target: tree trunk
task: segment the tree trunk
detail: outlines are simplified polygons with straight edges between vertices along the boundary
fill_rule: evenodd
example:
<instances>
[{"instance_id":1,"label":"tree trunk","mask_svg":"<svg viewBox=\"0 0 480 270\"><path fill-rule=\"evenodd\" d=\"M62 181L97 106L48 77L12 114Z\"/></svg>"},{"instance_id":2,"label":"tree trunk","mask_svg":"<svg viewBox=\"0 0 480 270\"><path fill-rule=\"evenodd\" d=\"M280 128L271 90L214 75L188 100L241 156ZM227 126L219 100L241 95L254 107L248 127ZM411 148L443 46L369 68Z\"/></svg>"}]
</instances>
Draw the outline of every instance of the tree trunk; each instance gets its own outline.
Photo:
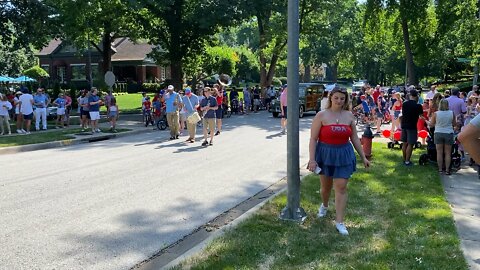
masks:
<instances>
[{"instance_id":1,"label":"tree trunk","mask_svg":"<svg viewBox=\"0 0 480 270\"><path fill-rule=\"evenodd\" d=\"M102 79L106 72L111 70L111 62L112 52L111 48L112 42L113 41L111 35L109 34L111 33L106 31L103 36L102 41L103 50L102 53L102 73L100 79L101 77Z\"/></svg>"},{"instance_id":2,"label":"tree trunk","mask_svg":"<svg viewBox=\"0 0 480 270\"><path fill-rule=\"evenodd\" d=\"M334 83L336 83L338 78L338 63L332 63L330 67L331 73L332 78L331 76L331 78Z\"/></svg>"},{"instance_id":3,"label":"tree trunk","mask_svg":"<svg viewBox=\"0 0 480 270\"><path fill-rule=\"evenodd\" d=\"M182 89L183 85L183 68L181 59L172 59L171 64L171 75L172 83L175 88L176 91L178 91Z\"/></svg>"},{"instance_id":4,"label":"tree trunk","mask_svg":"<svg viewBox=\"0 0 480 270\"><path fill-rule=\"evenodd\" d=\"M305 67L304 78L303 82L307 82L307 83L311 82L311 67L310 65L306 65Z\"/></svg>"},{"instance_id":5,"label":"tree trunk","mask_svg":"<svg viewBox=\"0 0 480 270\"><path fill-rule=\"evenodd\" d=\"M413 85L417 85L418 83L416 76L414 63L412 51L410 45L409 33L408 24L406 18L402 18L401 22L403 35L405 49L407 66L408 80L408 84Z\"/></svg>"}]
</instances>

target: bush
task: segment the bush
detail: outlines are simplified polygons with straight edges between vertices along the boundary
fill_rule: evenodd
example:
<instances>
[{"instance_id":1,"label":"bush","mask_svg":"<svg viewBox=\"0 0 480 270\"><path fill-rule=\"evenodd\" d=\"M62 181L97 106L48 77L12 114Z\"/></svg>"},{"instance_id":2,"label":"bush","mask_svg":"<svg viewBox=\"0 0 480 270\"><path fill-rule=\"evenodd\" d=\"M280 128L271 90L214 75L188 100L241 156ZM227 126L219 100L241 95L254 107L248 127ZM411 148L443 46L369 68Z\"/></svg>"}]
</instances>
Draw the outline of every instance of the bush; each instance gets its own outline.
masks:
<instances>
[{"instance_id":1,"label":"bush","mask_svg":"<svg viewBox=\"0 0 480 270\"><path fill-rule=\"evenodd\" d=\"M161 88L161 85L158 83L143 83L142 86L142 90L149 93L154 93L158 92Z\"/></svg>"}]
</instances>

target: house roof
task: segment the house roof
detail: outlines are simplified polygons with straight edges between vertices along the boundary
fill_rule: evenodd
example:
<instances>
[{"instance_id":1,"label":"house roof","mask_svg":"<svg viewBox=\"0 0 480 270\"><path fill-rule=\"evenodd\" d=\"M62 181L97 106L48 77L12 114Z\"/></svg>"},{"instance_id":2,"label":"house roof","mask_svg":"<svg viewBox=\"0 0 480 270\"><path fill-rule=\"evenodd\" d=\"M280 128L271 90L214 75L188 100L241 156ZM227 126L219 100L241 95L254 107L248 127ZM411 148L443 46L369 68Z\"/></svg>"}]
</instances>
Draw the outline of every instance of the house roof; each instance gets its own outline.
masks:
<instances>
[{"instance_id":1,"label":"house roof","mask_svg":"<svg viewBox=\"0 0 480 270\"><path fill-rule=\"evenodd\" d=\"M112 62L119 61L140 61L149 60L147 54L151 52L154 46L149 44L145 42L141 42L135 43L128 38L116 38L112 44L112 49L114 52L112 56ZM49 44L37 53L37 56L46 56L57 53L63 41L56 39L54 39L49 42Z\"/></svg>"},{"instance_id":2,"label":"house roof","mask_svg":"<svg viewBox=\"0 0 480 270\"><path fill-rule=\"evenodd\" d=\"M48 44L48 45L40 50L41 51L37 53L38 56L49 55L55 51L62 42L61 40L57 39L52 39Z\"/></svg>"},{"instance_id":3,"label":"house roof","mask_svg":"<svg viewBox=\"0 0 480 270\"><path fill-rule=\"evenodd\" d=\"M148 59L147 54L151 52L154 46L147 43L139 43L135 44L134 42L127 38L121 39L116 39L113 43L117 52L112 55L112 61L128 61L143 60Z\"/></svg>"}]
</instances>

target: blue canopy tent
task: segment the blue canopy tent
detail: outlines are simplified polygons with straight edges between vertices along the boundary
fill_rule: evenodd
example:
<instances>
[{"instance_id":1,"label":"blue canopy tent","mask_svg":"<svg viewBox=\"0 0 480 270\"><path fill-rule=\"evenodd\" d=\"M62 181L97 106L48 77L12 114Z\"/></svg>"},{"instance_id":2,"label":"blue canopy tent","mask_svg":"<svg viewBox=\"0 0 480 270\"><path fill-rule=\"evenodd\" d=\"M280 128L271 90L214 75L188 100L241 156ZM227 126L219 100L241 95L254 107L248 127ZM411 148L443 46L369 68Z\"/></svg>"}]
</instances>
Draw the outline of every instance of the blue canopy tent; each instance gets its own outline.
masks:
<instances>
[{"instance_id":1,"label":"blue canopy tent","mask_svg":"<svg viewBox=\"0 0 480 270\"><path fill-rule=\"evenodd\" d=\"M0 82L9 82L14 81L14 79L6 76L0 76Z\"/></svg>"},{"instance_id":2,"label":"blue canopy tent","mask_svg":"<svg viewBox=\"0 0 480 270\"><path fill-rule=\"evenodd\" d=\"M15 82L31 82L36 81L36 80L27 76L21 76L19 77L14 79Z\"/></svg>"}]
</instances>

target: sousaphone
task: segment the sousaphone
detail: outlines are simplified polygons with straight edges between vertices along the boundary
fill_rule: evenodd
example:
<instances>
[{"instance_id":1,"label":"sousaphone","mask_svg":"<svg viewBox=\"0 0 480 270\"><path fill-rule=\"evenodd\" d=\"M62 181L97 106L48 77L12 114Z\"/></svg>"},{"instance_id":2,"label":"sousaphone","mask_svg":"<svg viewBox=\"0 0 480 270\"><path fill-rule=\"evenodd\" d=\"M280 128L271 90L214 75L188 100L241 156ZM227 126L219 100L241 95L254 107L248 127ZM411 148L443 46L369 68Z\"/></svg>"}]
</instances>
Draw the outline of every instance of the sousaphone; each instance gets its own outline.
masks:
<instances>
[{"instance_id":1,"label":"sousaphone","mask_svg":"<svg viewBox=\"0 0 480 270\"><path fill-rule=\"evenodd\" d=\"M218 80L217 78L218 83L224 87L230 86L232 84L232 80L230 76L226 74L221 74L220 76L219 74Z\"/></svg>"}]
</instances>

